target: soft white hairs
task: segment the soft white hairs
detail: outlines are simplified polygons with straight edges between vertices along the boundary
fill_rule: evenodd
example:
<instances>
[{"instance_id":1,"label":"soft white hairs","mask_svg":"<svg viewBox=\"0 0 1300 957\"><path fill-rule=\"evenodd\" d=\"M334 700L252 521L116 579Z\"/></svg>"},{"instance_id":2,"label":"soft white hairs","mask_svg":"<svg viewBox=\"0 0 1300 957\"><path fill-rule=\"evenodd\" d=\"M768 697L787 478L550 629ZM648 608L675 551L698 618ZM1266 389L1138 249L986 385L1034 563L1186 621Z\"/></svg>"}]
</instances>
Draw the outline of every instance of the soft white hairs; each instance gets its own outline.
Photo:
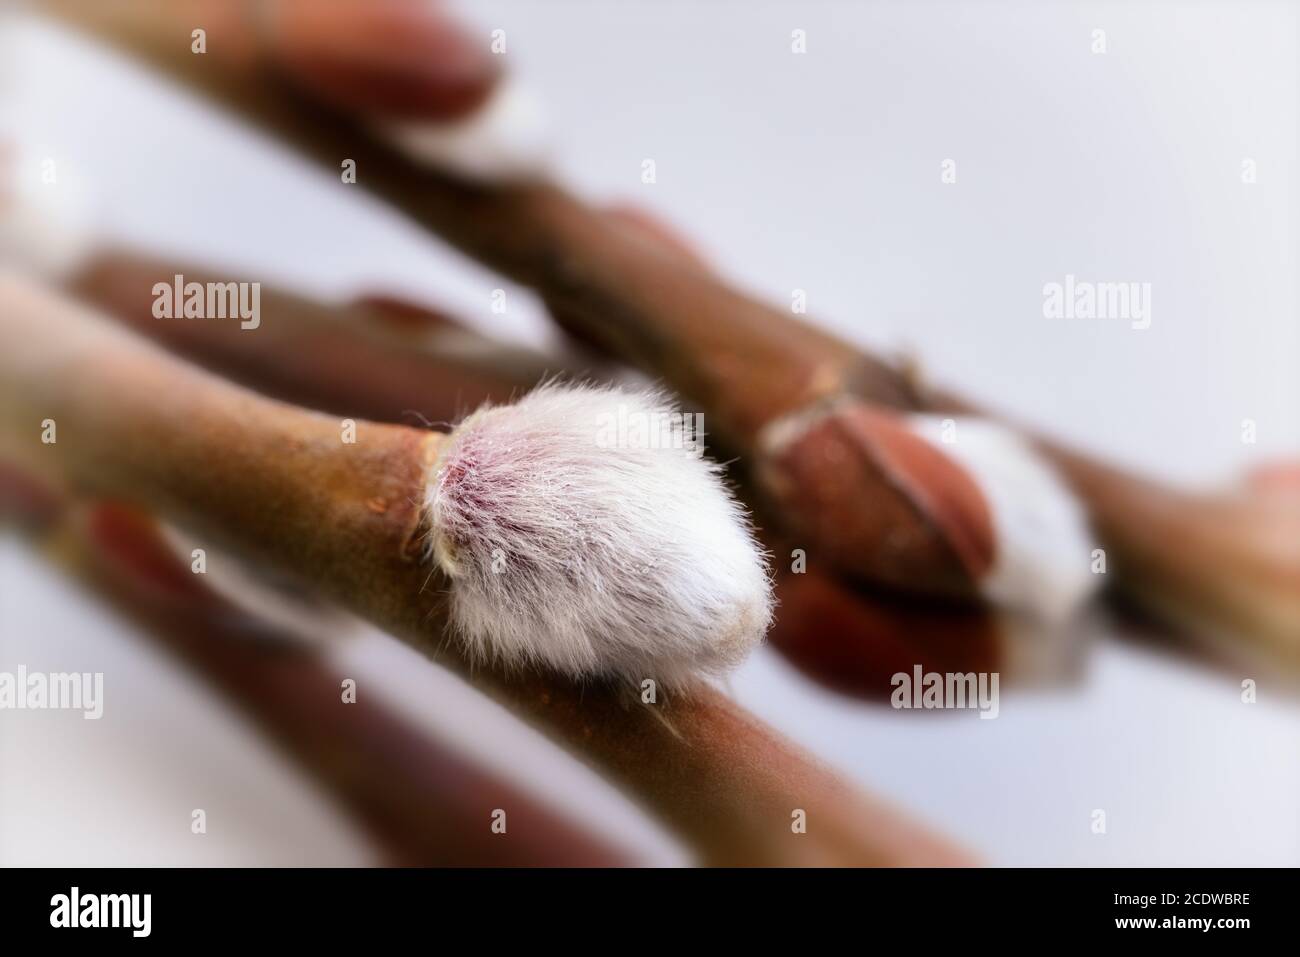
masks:
<instances>
[{"instance_id":1,"label":"soft white hairs","mask_svg":"<svg viewBox=\"0 0 1300 957\"><path fill-rule=\"evenodd\" d=\"M996 537L995 563L980 588L992 600L1033 613L1049 623L1063 623L1099 585L1100 579L1090 571L1090 557L1094 543L1083 507L1044 458L1012 430L984 419L916 414L907 419L915 432L937 444L940 449L964 467L978 485L990 509ZM941 442L945 422L952 422L952 441Z\"/></svg>"},{"instance_id":2,"label":"soft white hairs","mask_svg":"<svg viewBox=\"0 0 1300 957\"><path fill-rule=\"evenodd\" d=\"M763 637L772 616L771 585L764 558L752 538L746 513L724 488L717 466L690 447L691 432L658 393L547 383L512 405L479 409L452 431L438 457L427 487L432 557L449 576L451 625L474 659L512 667L538 665L576 677L605 676L675 686L694 673L717 674L738 663Z\"/></svg>"},{"instance_id":3,"label":"soft white hairs","mask_svg":"<svg viewBox=\"0 0 1300 957\"><path fill-rule=\"evenodd\" d=\"M461 176L484 182L510 181L536 175L547 167L549 152L549 130L540 99L514 76L505 76L498 81L487 101L467 117L451 123L403 120L384 120L377 123L378 131L415 161L436 168L448 169Z\"/></svg>"}]
</instances>

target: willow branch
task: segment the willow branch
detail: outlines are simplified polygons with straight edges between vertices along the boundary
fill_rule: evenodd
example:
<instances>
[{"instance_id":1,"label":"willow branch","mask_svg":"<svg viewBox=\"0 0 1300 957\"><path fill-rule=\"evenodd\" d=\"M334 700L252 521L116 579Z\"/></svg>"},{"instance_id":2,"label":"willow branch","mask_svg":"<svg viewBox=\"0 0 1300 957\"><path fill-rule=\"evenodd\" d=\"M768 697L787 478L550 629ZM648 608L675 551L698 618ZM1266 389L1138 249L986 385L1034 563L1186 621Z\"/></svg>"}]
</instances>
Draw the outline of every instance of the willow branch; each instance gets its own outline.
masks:
<instances>
[{"instance_id":1,"label":"willow branch","mask_svg":"<svg viewBox=\"0 0 1300 957\"><path fill-rule=\"evenodd\" d=\"M387 422L414 424L423 421L450 421L489 400L506 401L562 370L576 378L602 374L601 364L551 358L483 336L444 315L377 298L343 307L318 301L260 282L260 320L256 329L245 330L234 324L158 320L153 314L155 283L171 283L175 274L205 286L222 278L195 263L162 262L125 249L104 249L90 259L69 282L70 291L142 334L195 363L266 394L310 408Z\"/></svg>"}]
</instances>

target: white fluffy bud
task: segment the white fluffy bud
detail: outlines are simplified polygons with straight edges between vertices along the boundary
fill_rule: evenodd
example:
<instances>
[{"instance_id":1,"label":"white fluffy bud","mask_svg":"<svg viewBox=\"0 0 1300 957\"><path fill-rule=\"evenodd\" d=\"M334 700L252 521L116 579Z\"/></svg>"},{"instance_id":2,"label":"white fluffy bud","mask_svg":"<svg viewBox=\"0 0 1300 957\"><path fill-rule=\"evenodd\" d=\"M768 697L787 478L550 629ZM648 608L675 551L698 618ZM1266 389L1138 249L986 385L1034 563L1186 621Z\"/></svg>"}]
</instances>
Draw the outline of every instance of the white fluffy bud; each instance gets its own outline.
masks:
<instances>
[{"instance_id":1,"label":"white fluffy bud","mask_svg":"<svg viewBox=\"0 0 1300 957\"><path fill-rule=\"evenodd\" d=\"M1054 623L1066 621L1099 585L1099 579L1091 573L1089 562L1094 540L1090 534L1084 509L1042 456L1011 430L992 422L975 418L946 419L935 415L915 415L908 418L913 429L963 466L977 484L990 508L996 539L996 555L993 567L980 587L992 601L1036 613L1041 619ZM952 422L951 442L942 442L947 420Z\"/></svg>"},{"instance_id":2,"label":"white fluffy bud","mask_svg":"<svg viewBox=\"0 0 1300 957\"><path fill-rule=\"evenodd\" d=\"M721 483L719 468L694 449L691 432L658 394L546 384L512 405L478 410L451 433L439 455L427 491L433 558L449 577L451 624L475 658L513 666L538 665L577 677L616 676L637 683L649 678L672 687L693 673L717 674L738 663L763 637L772 615L771 584L762 554L751 537L746 514Z\"/></svg>"},{"instance_id":3,"label":"white fluffy bud","mask_svg":"<svg viewBox=\"0 0 1300 957\"><path fill-rule=\"evenodd\" d=\"M383 121L378 124L379 131L414 160L436 168L445 168L461 176L484 182L496 182L527 178L542 171L547 164L548 146L547 126L538 98L508 75L499 82L484 105L468 117L452 122Z\"/></svg>"}]
</instances>

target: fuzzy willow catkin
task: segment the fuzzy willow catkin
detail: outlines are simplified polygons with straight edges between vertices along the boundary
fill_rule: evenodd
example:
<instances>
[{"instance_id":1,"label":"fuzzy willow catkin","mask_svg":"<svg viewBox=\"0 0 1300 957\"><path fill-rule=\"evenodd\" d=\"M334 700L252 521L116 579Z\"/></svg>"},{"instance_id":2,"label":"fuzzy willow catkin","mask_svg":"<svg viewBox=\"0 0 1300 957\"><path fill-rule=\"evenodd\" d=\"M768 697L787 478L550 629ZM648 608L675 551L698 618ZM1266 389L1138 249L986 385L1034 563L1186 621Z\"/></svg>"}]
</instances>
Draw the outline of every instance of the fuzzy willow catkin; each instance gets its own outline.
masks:
<instances>
[{"instance_id":1,"label":"fuzzy willow catkin","mask_svg":"<svg viewBox=\"0 0 1300 957\"><path fill-rule=\"evenodd\" d=\"M442 445L428 487L431 553L451 581L449 605L453 626L474 657L509 666L538 665L575 676L604 675L677 686L694 673L717 674L738 663L764 635L772 616L770 577L750 533L744 509L722 487L718 466L702 456L695 437L659 393L547 384L512 405L482 409L469 416Z\"/></svg>"}]
</instances>

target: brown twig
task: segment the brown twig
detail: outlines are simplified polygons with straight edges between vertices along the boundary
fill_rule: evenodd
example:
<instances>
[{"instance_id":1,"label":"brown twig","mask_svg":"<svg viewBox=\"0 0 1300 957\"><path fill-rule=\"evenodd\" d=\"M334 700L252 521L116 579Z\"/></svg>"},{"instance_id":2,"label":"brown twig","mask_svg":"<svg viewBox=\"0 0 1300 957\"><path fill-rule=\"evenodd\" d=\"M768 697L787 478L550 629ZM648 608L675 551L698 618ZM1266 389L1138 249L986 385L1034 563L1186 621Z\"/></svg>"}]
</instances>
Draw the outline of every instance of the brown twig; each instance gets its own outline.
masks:
<instances>
[{"instance_id":1,"label":"brown twig","mask_svg":"<svg viewBox=\"0 0 1300 957\"><path fill-rule=\"evenodd\" d=\"M1191 493L1111 465L1039 435L1034 440L1087 505L1093 526L1107 552L1108 573L1129 601L1212 646L1214 651L1237 663L1281 666L1293 676L1300 673L1300 498L1268 495L1250 488L1218 493ZM961 414L981 411L949 390L936 388L921 391L928 408ZM1021 427L1021 431L1033 437L1033 430Z\"/></svg>"},{"instance_id":2,"label":"brown twig","mask_svg":"<svg viewBox=\"0 0 1300 957\"><path fill-rule=\"evenodd\" d=\"M471 666L442 632L439 578L421 558L421 492L438 435L398 426L358 422L356 444L342 444L339 421L261 398L195 369L91 315L13 278L0 279L0 335L7 344L0 361L0 448L22 463L66 477L91 493L140 502L256 561L296 573L344 605L469 678L584 756L651 809L710 863L781 864L924 864L965 862L965 855L844 782L711 687L702 684L655 707L630 702L607 686L574 684L551 675L501 673ZM808 818L807 834L792 830L792 815L801 809ZM40 442L45 420L56 423L57 442Z\"/></svg>"},{"instance_id":3,"label":"brown twig","mask_svg":"<svg viewBox=\"0 0 1300 957\"><path fill-rule=\"evenodd\" d=\"M1117 582L1131 600L1208 642L1234 660L1255 659L1266 666L1281 663L1293 672L1300 672L1300 509L1295 502L1273 500L1247 490L1215 494L1187 493L1104 464L1051 443L1043 443L1079 495L1090 503L1092 520L1106 548Z\"/></svg>"},{"instance_id":4,"label":"brown twig","mask_svg":"<svg viewBox=\"0 0 1300 957\"><path fill-rule=\"evenodd\" d=\"M235 324L158 320L153 314L155 283L171 284L175 274L202 285L221 278L194 263L163 262L123 249L104 250L90 259L71 281L70 290L139 332L189 360L261 392L305 407L386 422L413 424L454 419L489 400L503 401L562 371L576 378L602 374L601 364L548 358L483 336L445 316L378 298L341 309L260 282L260 321L256 329L244 330Z\"/></svg>"}]
</instances>

